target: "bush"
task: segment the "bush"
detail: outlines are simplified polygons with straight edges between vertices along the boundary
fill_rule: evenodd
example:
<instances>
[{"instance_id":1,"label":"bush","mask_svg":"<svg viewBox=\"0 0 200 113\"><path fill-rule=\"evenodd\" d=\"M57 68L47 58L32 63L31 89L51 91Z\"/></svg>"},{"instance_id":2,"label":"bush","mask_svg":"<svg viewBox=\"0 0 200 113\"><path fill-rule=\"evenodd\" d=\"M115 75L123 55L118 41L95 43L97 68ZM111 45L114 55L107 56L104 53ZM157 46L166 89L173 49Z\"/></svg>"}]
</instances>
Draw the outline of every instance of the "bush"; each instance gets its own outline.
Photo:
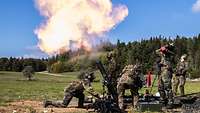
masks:
<instances>
[{"instance_id":1,"label":"bush","mask_svg":"<svg viewBox=\"0 0 200 113\"><path fill-rule=\"evenodd\" d=\"M198 78L200 78L200 70L192 69L188 71L189 78L193 79Z\"/></svg>"},{"instance_id":2,"label":"bush","mask_svg":"<svg viewBox=\"0 0 200 113\"><path fill-rule=\"evenodd\" d=\"M23 70L22 72L25 78L26 76L27 80L30 80L28 81L32 80L32 78L35 72L32 66L26 66Z\"/></svg>"},{"instance_id":3,"label":"bush","mask_svg":"<svg viewBox=\"0 0 200 113\"><path fill-rule=\"evenodd\" d=\"M74 71L73 68L73 63L69 62L65 62L64 65L64 72L73 72Z\"/></svg>"},{"instance_id":4,"label":"bush","mask_svg":"<svg viewBox=\"0 0 200 113\"><path fill-rule=\"evenodd\" d=\"M51 66L51 68L50 72L55 73L59 73L64 72L64 63L60 61L59 61L55 63Z\"/></svg>"},{"instance_id":5,"label":"bush","mask_svg":"<svg viewBox=\"0 0 200 113\"><path fill-rule=\"evenodd\" d=\"M73 64L73 69L74 71L78 71L81 70L82 67L80 62L78 61L73 63L74 65Z\"/></svg>"}]
</instances>

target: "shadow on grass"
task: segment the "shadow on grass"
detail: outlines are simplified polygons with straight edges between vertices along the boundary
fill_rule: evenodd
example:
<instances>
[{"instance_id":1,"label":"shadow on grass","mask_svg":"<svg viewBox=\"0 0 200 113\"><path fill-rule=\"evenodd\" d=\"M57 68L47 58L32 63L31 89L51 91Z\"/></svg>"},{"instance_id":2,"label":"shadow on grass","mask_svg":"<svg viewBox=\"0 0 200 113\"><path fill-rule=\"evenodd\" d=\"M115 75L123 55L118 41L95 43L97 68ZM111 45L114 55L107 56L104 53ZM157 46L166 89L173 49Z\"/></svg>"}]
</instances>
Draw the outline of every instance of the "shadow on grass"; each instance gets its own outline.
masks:
<instances>
[{"instance_id":1,"label":"shadow on grass","mask_svg":"<svg viewBox=\"0 0 200 113\"><path fill-rule=\"evenodd\" d=\"M0 75L4 75L6 73L0 72Z\"/></svg>"}]
</instances>

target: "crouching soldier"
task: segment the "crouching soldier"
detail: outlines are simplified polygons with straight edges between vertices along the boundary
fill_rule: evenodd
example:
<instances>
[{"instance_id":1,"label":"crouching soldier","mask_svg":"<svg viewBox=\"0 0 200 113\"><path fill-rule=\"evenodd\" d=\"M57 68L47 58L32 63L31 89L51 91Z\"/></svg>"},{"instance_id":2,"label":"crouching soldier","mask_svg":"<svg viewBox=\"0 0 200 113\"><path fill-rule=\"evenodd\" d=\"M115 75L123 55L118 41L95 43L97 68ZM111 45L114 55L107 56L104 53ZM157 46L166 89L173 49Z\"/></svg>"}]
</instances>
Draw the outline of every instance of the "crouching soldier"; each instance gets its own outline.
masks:
<instances>
[{"instance_id":1,"label":"crouching soldier","mask_svg":"<svg viewBox=\"0 0 200 113\"><path fill-rule=\"evenodd\" d=\"M187 56L185 53L183 56L182 54L180 61L177 65L176 70L175 77L173 81L173 92L175 96L177 93L178 85L179 87L181 97L182 96L184 96L184 87L186 79L186 73L188 69L188 62L186 61L187 57Z\"/></svg>"},{"instance_id":2,"label":"crouching soldier","mask_svg":"<svg viewBox=\"0 0 200 113\"><path fill-rule=\"evenodd\" d=\"M84 101L85 96L84 93L85 88L86 90L90 89L90 88L86 89L85 87L87 84L88 86L89 80L86 78L80 81L74 81L69 84L69 86L64 89L64 97L62 101L45 101L44 103L44 107L48 107L50 105L57 107L62 107L60 108L64 107L63 108L67 107L70 102L71 101L73 97L75 97L79 99L78 102L78 106L79 108L83 108L84 106L83 107Z\"/></svg>"},{"instance_id":3,"label":"crouching soldier","mask_svg":"<svg viewBox=\"0 0 200 113\"><path fill-rule=\"evenodd\" d=\"M121 74L121 78L119 80L117 87L118 96L118 100L119 106L121 110L124 110L124 106L123 97L126 89L130 89L133 101L132 103L134 108L136 108L139 98L139 94L138 91L142 86L142 82L140 78L140 74L141 74L140 70L140 66L138 65L132 66L134 65L126 65Z\"/></svg>"}]
</instances>

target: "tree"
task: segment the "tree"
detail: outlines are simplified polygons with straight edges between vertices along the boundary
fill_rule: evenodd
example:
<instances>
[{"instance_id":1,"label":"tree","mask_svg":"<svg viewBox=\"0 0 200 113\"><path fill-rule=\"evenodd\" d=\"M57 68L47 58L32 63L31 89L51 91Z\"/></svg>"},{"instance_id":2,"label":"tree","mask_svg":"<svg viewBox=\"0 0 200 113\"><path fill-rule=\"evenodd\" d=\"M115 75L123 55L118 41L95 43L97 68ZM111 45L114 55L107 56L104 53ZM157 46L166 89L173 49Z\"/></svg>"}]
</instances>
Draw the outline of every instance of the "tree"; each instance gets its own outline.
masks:
<instances>
[{"instance_id":1,"label":"tree","mask_svg":"<svg viewBox=\"0 0 200 113\"><path fill-rule=\"evenodd\" d=\"M54 73L59 73L64 72L64 63L60 61L58 61L52 65L51 68L51 72Z\"/></svg>"},{"instance_id":2,"label":"tree","mask_svg":"<svg viewBox=\"0 0 200 113\"><path fill-rule=\"evenodd\" d=\"M23 70L22 72L25 78L26 76L27 80L30 80L28 81L32 80L32 78L35 72L32 66L26 66Z\"/></svg>"}]
</instances>

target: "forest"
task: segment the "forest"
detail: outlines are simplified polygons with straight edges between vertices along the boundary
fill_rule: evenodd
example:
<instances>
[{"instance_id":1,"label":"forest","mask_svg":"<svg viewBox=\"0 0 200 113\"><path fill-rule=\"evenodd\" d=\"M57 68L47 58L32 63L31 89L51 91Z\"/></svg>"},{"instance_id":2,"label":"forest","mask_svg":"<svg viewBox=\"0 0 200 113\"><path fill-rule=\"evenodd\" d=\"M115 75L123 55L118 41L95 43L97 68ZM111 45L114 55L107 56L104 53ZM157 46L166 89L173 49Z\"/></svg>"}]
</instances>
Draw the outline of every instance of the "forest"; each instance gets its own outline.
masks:
<instances>
[{"instance_id":1,"label":"forest","mask_svg":"<svg viewBox=\"0 0 200 113\"><path fill-rule=\"evenodd\" d=\"M119 74L126 64L134 64L138 62L142 64L142 68L143 73L147 73L150 70L155 72L155 63L158 56L156 55L155 50L168 43L174 43L175 47L174 53L175 53L173 65L174 69L182 54L187 54L187 59L189 63L189 77L194 78L200 77L199 72L200 74L200 34L197 36L192 37L178 36L174 38L166 37L163 36L151 37L147 39L141 39L140 41L136 41L122 42L119 39L115 45L110 42L103 42L94 53L92 52L88 52L83 49L76 51L68 51L61 54L58 54L47 59L36 59L30 58L26 59L22 58L14 58L12 57L8 58L4 57L0 58L0 71L15 71L20 72L25 66L30 65L37 71L42 71L46 70L53 73L69 72L87 70L97 70L96 66L95 64L96 60L101 60L104 64L106 66L108 62L106 58L107 53L114 50L115 55L115 59L118 65ZM93 55L91 54L95 54L95 57L89 57Z\"/></svg>"}]
</instances>

